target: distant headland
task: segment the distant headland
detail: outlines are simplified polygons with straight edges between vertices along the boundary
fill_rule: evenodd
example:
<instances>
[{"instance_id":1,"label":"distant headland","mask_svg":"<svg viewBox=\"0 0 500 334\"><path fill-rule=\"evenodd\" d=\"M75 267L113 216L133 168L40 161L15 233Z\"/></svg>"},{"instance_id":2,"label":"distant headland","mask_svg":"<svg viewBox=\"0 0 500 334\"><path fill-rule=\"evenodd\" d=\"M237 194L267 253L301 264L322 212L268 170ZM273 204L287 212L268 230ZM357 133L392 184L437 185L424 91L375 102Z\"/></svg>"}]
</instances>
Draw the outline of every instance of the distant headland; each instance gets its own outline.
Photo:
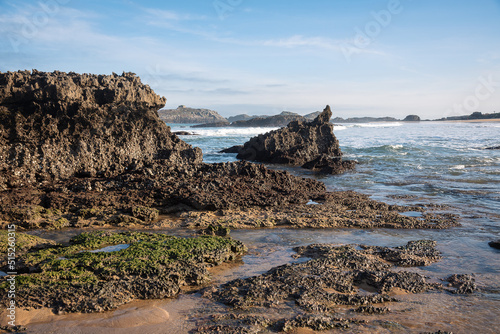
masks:
<instances>
[{"instance_id":1,"label":"distant headland","mask_svg":"<svg viewBox=\"0 0 500 334\"><path fill-rule=\"evenodd\" d=\"M225 118L213 110L190 108L182 105L175 109L163 109L158 112L161 119L168 123L190 123L199 124L192 127L281 127L285 126L292 121L309 121L314 119L321 113L318 111L303 115L288 111L284 111L276 115L255 115L241 114ZM475 112L469 115L444 117L439 119L422 119L417 115L409 115L402 119L391 117L351 117L347 118L337 117L331 119L331 123L360 123L383 122L409 122L432 121L488 121L496 119L500 119L500 113L487 113Z\"/></svg>"}]
</instances>

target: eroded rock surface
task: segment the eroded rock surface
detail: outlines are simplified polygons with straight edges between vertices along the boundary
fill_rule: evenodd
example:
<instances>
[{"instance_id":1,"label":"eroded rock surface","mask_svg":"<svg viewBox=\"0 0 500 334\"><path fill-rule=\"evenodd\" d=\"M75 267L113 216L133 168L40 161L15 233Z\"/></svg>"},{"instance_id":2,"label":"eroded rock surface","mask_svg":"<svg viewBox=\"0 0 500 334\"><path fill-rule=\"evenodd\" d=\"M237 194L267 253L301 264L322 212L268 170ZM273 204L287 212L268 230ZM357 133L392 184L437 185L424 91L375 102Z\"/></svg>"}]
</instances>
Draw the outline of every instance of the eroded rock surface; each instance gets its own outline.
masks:
<instances>
[{"instance_id":1,"label":"eroded rock surface","mask_svg":"<svg viewBox=\"0 0 500 334\"><path fill-rule=\"evenodd\" d=\"M101 222L110 222L115 219L120 223L137 219L145 224L157 217L154 210L145 208L156 208L164 214L182 211L237 209L255 207L283 207L293 204L305 204L311 198L326 191L324 184L315 180L296 177L286 172L271 170L263 166L244 162L228 163L185 165L155 163L134 172L107 178L76 178L41 188L18 188L8 191L0 192L0 219L13 222L24 228L49 227L62 217L68 220L71 226L82 226L79 222L96 219Z\"/></svg>"},{"instance_id":2,"label":"eroded rock surface","mask_svg":"<svg viewBox=\"0 0 500 334\"><path fill-rule=\"evenodd\" d=\"M203 159L200 148L194 148L177 138L158 117L157 110L164 106L166 99L155 94L149 86L142 84L139 78L132 73L124 73L120 75L98 75L55 72L50 73L35 71L25 71L0 73L0 189L23 186L43 181L79 176L114 175L159 159L174 163L198 163Z\"/></svg>"}]
</instances>

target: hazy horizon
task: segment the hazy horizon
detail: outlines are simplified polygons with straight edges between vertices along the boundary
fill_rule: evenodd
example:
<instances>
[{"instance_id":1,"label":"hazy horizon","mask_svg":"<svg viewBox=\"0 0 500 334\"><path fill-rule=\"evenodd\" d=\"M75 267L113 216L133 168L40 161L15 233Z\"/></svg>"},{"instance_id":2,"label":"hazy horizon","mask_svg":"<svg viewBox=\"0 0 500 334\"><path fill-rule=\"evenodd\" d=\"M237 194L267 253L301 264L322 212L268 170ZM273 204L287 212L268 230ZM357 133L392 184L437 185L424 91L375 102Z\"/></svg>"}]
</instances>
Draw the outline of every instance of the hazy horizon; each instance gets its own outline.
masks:
<instances>
[{"instance_id":1,"label":"hazy horizon","mask_svg":"<svg viewBox=\"0 0 500 334\"><path fill-rule=\"evenodd\" d=\"M320 110L329 103L335 117L388 117L402 118L412 113L428 119L470 114L476 111L484 113L498 112L500 103L500 45L498 35L500 28L500 0L463 1L361 0L356 2L319 0L309 2L297 1L226 0L204 1L112 1L42 0L38 1L3 1L0 5L0 71L36 70L104 74L134 72L159 94L167 98L166 108L175 109L178 105L215 110L225 117L240 114L277 114L285 110L305 114Z\"/></svg>"}]
</instances>

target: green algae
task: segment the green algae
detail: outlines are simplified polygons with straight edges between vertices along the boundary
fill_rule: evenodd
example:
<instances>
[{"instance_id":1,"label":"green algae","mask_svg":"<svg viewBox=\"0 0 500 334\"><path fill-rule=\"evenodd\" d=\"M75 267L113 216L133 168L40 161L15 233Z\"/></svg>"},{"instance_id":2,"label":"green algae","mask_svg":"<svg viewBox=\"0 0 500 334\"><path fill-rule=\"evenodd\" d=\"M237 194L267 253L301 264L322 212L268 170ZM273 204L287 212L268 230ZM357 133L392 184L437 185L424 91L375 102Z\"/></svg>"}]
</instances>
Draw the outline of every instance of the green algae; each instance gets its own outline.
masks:
<instances>
[{"instance_id":1,"label":"green algae","mask_svg":"<svg viewBox=\"0 0 500 334\"><path fill-rule=\"evenodd\" d=\"M19 287L27 286L31 287L49 285L53 286L95 283L113 278L128 276L153 277L163 273L171 266L179 262L186 263L202 263L208 265L216 265L234 258L244 252L245 248L240 242L230 239L214 236L202 236L195 238L180 238L166 235L140 232L130 232L116 233L101 231L89 233L83 233L71 239L69 246L56 246L28 253L21 257L25 270L32 273L19 275L16 279ZM128 248L111 252L90 252L90 250L101 249L103 246L129 244Z\"/></svg>"},{"instance_id":2,"label":"green algae","mask_svg":"<svg viewBox=\"0 0 500 334\"><path fill-rule=\"evenodd\" d=\"M55 245L55 242L35 236L20 232L15 231L15 246L17 255L30 249L35 247L39 247L49 245ZM9 236L9 231L5 230L0 231L0 253L6 254L8 250L9 246L8 240Z\"/></svg>"}]
</instances>

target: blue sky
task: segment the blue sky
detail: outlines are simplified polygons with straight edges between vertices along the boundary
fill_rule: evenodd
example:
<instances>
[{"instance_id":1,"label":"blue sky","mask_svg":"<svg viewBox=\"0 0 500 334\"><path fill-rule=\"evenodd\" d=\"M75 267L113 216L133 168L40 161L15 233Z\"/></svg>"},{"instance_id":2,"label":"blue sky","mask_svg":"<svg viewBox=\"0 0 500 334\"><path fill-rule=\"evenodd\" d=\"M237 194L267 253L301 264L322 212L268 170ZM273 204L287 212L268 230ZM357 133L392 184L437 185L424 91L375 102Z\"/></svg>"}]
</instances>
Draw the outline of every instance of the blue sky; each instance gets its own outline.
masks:
<instances>
[{"instance_id":1,"label":"blue sky","mask_svg":"<svg viewBox=\"0 0 500 334\"><path fill-rule=\"evenodd\" d=\"M500 0L453 1L449 0L320 0L304 1L240 0L130 1L126 0L96 1L61 0L11 1L0 1L0 72L27 69L73 71L81 73L135 72L157 92L167 98L167 108L176 108L179 104L214 109L226 116L242 113L255 114L274 114L286 110L304 113L320 110L327 104L332 105L335 116L391 116L400 118L410 114L417 114L425 118L438 118L477 111L486 112L500 111Z\"/></svg>"}]
</instances>

